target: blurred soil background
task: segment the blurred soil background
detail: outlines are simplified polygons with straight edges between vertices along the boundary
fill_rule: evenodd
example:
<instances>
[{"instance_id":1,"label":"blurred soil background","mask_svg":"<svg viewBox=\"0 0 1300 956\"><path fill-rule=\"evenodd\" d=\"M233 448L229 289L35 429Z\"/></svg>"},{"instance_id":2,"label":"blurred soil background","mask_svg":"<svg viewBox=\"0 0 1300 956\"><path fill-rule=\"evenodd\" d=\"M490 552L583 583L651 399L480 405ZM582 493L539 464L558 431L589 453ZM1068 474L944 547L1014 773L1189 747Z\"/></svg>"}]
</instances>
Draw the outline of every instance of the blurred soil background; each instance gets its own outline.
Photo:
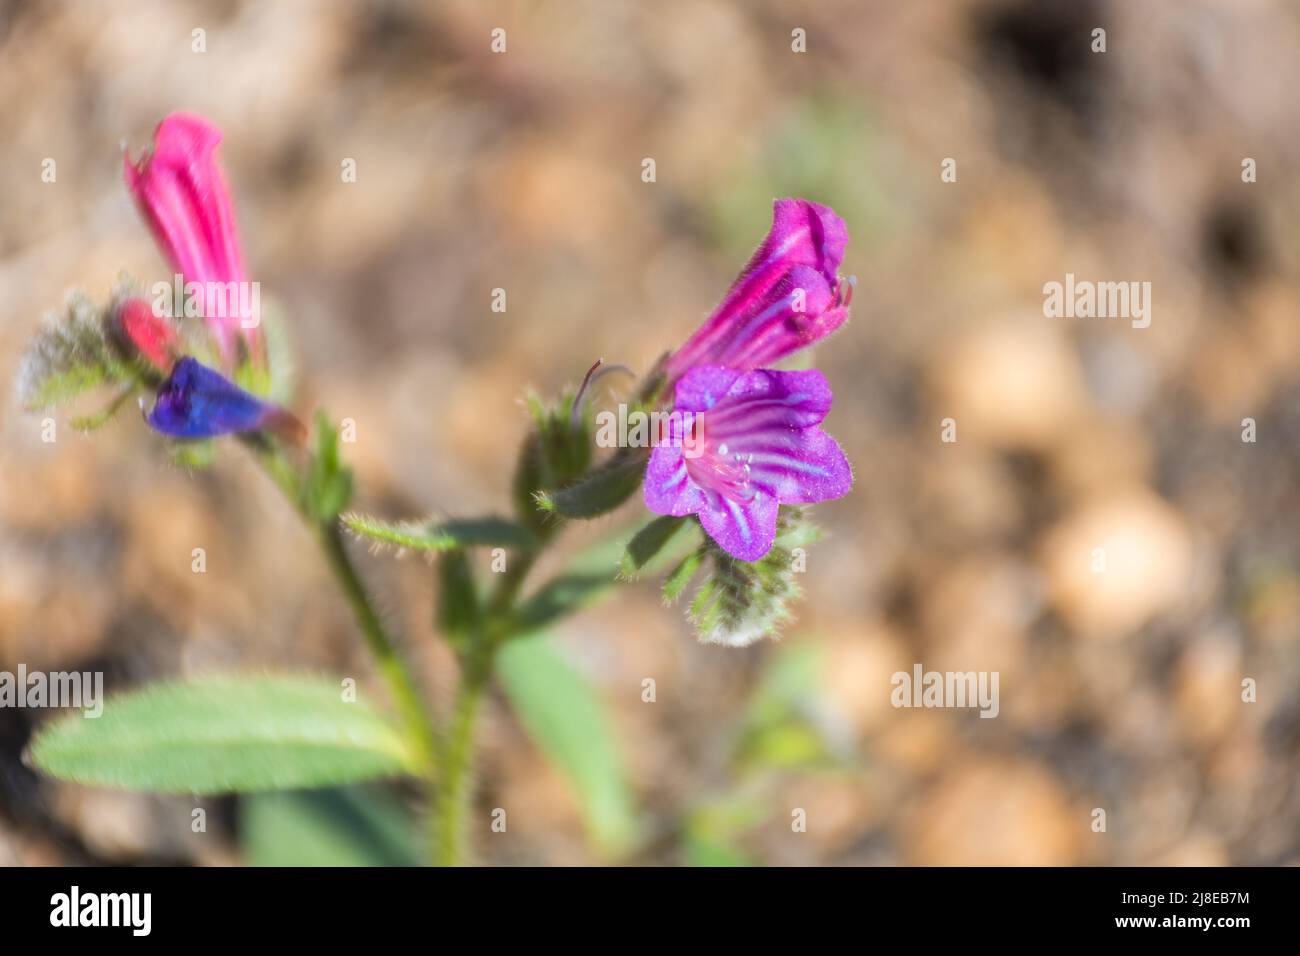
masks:
<instances>
[{"instance_id":1,"label":"blurred soil background","mask_svg":"<svg viewBox=\"0 0 1300 956\"><path fill-rule=\"evenodd\" d=\"M552 394L601 357L641 370L684 339L718 300L767 227L773 197L799 195L834 206L851 229L844 273L858 276L852 323L812 356L837 391L827 424L856 466L854 494L815 510L829 537L810 549L798 619L781 640L738 651L702 646L649 582L573 619L554 639L606 705L647 839L618 860L652 864L1300 864L1300 293L1298 270L1300 9L1279 0L812 2L82 2L0 2L0 669L103 669L110 692L177 674L292 668L353 675L382 692L308 533L237 447L227 444L210 470L179 469L132 409L96 435L79 436L59 413L57 442L41 442L41 417L21 413L11 381L26 343L71 287L105 301L121 269L149 284L169 274L121 183L121 144L137 156L160 117L178 108L204 113L220 126L249 269L289 317L302 375L297 409L354 418L358 507L388 516L479 513L504 508L529 386ZM37 777L18 758L42 712L0 709L0 863L135 862L230 864L254 858L240 801L153 797L76 787ZM542 757L497 693L480 731L479 809L509 808L509 833L477 838L484 863L572 864L605 860L564 777ZM445 706L454 662L431 633L432 575L423 560L380 554L361 563L415 649L434 701ZM1000 672L1001 714L892 708L890 677L919 661L928 669ZM1070 272L1083 280L1152 282L1152 323L1043 317L1043 285ZM575 545L613 530L614 520L571 534ZM191 573L192 548L206 548L207 573ZM506 29L507 53L489 51L495 27ZM655 158L657 182L641 182L642 158ZM956 158L957 182L940 182L944 158ZM807 30L807 53L791 52L793 29ZM193 808L208 812L207 833L191 831ZM1258 183L1242 182L1243 158L1257 161ZM507 313L490 311L496 287L507 289ZM40 181L44 158L57 160L57 182ZM957 442L941 442L942 419L956 420ZM1093 28L1106 29L1106 53L1091 52ZM1242 679L1257 681L1258 701L1242 702ZM806 810L807 833L791 832L794 809ZM269 839L303 822L285 813Z\"/></svg>"}]
</instances>

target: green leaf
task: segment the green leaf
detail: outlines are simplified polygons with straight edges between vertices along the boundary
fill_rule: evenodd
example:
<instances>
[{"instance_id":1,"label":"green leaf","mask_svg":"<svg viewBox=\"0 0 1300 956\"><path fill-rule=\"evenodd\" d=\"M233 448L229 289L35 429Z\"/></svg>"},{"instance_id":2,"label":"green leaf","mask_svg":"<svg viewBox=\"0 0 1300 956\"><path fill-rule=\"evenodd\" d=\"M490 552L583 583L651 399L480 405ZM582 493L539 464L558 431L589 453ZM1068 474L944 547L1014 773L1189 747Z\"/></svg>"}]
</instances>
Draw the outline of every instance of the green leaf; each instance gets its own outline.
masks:
<instances>
[{"instance_id":1,"label":"green leaf","mask_svg":"<svg viewBox=\"0 0 1300 956\"><path fill-rule=\"evenodd\" d=\"M319 412L316 421L317 445L312 455L302 489L304 504L308 512L323 522L331 522L348 507L352 496L352 472L341 462L337 430L324 412Z\"/></svg>"},{"instance_id":2,"label":"green leaf","mask_svg":"<svg viewBox=\"0 0 1300 956\"><path fill-rule=\"evenodd\" d=\"M137 376L131 364L123 359L110 340L107 315L80 292L68 295L62 316L48 316L46 326L38 335L24 355L18 377L18 389L23 406L32 411L45 409L69 400L96 386L134 382Z\"/></svg>"},{"instance_id":3,"label":"green leaf","mask_svg":"<svg viewBox=\"0 0 1300 956\"><path fill-rule=\"evenodd\" d=\"M514 631L515 636L526 636L547 628L559 620L575 613L594 601L618 582L613 570L606 572L562 574L550 580L520 605L515 614Z\"/></svg>"},{"instance_id":4,"label":"green leaf","mask_svg":"<svg viewBox=\"0 0 1300 956\"><path fill-rule=\"evenodd\" d=\"M538 493L537 503L540 510L573 519L590 519L606 514L623 504L641 485L648 457L646 449L627 449L620 452L577 482L557 491Z\"/></svg>"},{"instance_id":5,"label":"green leaf","mask_svg":"<svg viewBox=\"0 0 1300 956\"><path fill-rule=\"evenodd\" d=\"M342 516L341 521L353 533L378 544L407 549L439 552L478 546L514 548L527 548L535 544L535 538L530 530L506 518L491 516L475 519L455 519L439 522L387 522L377 518L353 512Z\"/></svg>"},{"instance_id":6,"label":"green leaf","mask_svg":"<svg viewBox=\"0 0 1300 956\"><path fill-rule=\"evenodd\" d=\"M550 643L542 639L514 642L502 648L497 659L497 673L517 715L538 748L566 775L581 801L589 835L600 851L611 856L627 850L636 841L638 826L619 751L610 730L610 722L593 687Z\"/></svg>"},{"instance_id":7,"label":"green leaf","mask_svg":"<svg viewBox=\"0 0 1300 956\"><path fill-rule=\"evenodd\" d=\"M665 601L670 604L675 602L679 598L696 574L701 566L707 553L705 548L700 547L684 557L667 576L663 585L663 593Z\"/></svg>"},{"instance_id":8,"label":"green leaf","mask_svg":"<svg viewBox=\"0 0 1300 956\"><path fill-rule=\"evenodd\" d=\"M636 534L624 531L583 550L570 563L565 571L549 581L523 602L517 611L515 626L518 636L523 636L548 627L557 621L586 607L612 591L620 582L618 568ZM655 555L648 558L641 571L651 573L670 565L686 547L695 547L695 535L674 534ZM687 520L686 527L697 530L699 524Z\"/></svg>"},{"instance_id":9,"label":"green leaf","mask_svg":"<svg viewBox=\"0 0 1300 956\"><path fill-rule=\"evenodd\" d=\"M247 862L258 867L353 867L416 866L421 862L414 848L419 845L413 820L404 805L383 789L369 786L300 791L282 791L246 795L240 802L240 840Z\"/></svg>"},{"instance_id":10,"label":"green leaf","mask_svg":"<svg viewBox=\"0 0 1300 956\"><path fill-rule=\"evenodd\" d=\"M661 516L644 525L630 540L624 553L620 566L620 575L626 580L632 580L671 542L678 533L688 529L694 523L692 519L672 516Z\"/></svg>"},{"instance_id":11,"label":"green leaf","mask_svg":"<svg viewBox=\"0 0 1300 956\"><path fill-rule=\"evenodd\" d=\"M737 868L754 866L754 862L740 850L721 842L688 831L685 836L683 849L686 866L698 868Z\"/></svg>"},{"instance_id":12,"label":"green leaf","mask_svg":"<svg viewBox=\"0 0 1300 956\"><path fill-rule=\"evenodd\" d=\"M683 823L683 849L686 865L696 867L737 867L754 865L754 861L736 846L744 834L761 823L766 813L765 807L751 795L741 794L725 796L695 807L687 815Z\"/></svg>"},{"instance_id":13,"label":"green leaf","mask_svg":"<svg viewBox=\"0 0 1300 956\"><path fill-rule=\"evenodd\" d=\"M98 719L73 714L44 727L30 747L35 766L56 777L90 785L159 792L188 793L240 792L329 785L422 771L419 753L381 716L362 702L344 702L339 685L326 679L291 676L230 676L191 682L171 682L108 699Z\"/></svg>"}]
</instances>

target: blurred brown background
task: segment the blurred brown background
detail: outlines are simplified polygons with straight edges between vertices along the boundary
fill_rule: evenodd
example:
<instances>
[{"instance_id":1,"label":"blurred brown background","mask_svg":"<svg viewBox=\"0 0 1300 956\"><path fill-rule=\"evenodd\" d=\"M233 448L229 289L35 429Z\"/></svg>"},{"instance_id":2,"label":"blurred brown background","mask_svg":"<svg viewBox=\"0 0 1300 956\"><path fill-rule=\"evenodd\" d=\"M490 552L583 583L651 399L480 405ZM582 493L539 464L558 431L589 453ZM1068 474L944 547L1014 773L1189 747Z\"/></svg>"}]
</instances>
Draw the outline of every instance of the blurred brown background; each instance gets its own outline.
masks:
<instances>
[{"instance_id":1,"label":"blurred brown background","mask_svg":"<svg viewBox=\"0 0 1300 956\"><path fill-rule=\"evenodd\" d=\"M680 612L642 584L570 622L557 639L606 701L651 839L632 862L1253 864L1300 863L1300 501L1300 294L1295 281L1300 136L1291 95L1300 82L1300 11L1282 2L981 2L159 3L0 3L0 591L0 669L104 669L109 691L178 673L290 667L369 675L366 657L307 533L235 446L206 472L178 470L131 410L102 432L41 443L39 417L20 413L11 383L24 344L72 286L103 301L121 269L149 283L169 274L121 185L121 142L138 155L159 118L176 108L205 113L220 126L249 269L290 316L303 376L298 407L355 419L358 505L386 515L471 514L504 506L527 386L548 392L575 381L597 356L643 370L711 310L766 228L774 196L799 195L834 206L851 229L845 272L858 276L852 323L812 357L837 390L828 425L856 466L854 494L815 510L831 535L811 550L799 618L782 640L740 651L698 646ZM88 790L37 778L17 758L40 713L0 709L0 863L240 861L238 805ZM576 800L497 699L481 728L480 806L511 806L509 839L479 839L485 862L568 864L594 861ZM362 563L417 650L436 701L445 705L452 663L430 632L432 577L423 561L379 556ZM928 669L1000 671L1001 715L891 708L889 677L918 661ZM1042 286L1070 272L1085 280L1152 282L1152 321L1044 318ZM206 835L189 829L194 805L214 814ZM489 52L492 28L507 30L507 53ZM207 549L207 574L190 572L194 546ZM794 807L808 811L808 833L790 832ZM489 310L494 287L507 289L508 312ZM943 158L957 159L957 182L939 181ZM792 29L807 30L807 54L791 52ZM1242 158L1257 161L1258 183L1242 183ZM643 678L656 678L658 702L641 702ZM1107 549L1108 573L1091 572L1095 547ZM40 182L44 158L57 160L57 183ZM642 158L656 159L657 182L641 182ZM951 417L959 440L942 444L940 420ZM1245 677L1258 681L1258 702L1241 701ZM1106 29L1107 52L1091 52L1093 28ZM356 159L357 183L340 182L345 158ZM1091 831L1095 807L1107 810L1107 833ZM1257 421L1258 442L1241 441L1245 417Z\"/></svg>"}]
</instances>

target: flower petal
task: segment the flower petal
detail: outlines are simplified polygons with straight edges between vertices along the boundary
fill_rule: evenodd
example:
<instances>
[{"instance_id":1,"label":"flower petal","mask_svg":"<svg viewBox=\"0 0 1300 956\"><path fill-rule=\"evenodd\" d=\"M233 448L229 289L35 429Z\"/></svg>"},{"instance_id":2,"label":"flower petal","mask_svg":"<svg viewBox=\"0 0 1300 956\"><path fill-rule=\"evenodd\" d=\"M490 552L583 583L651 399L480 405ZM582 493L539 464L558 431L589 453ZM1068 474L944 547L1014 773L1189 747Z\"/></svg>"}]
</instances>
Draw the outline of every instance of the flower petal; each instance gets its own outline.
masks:
<instances>
[{"instance_id":1,"label":"flower petal","mask_svg":"<svg viewBox=\"0 0 1300 956\"><path fill-rule=\"evenodd\" d=\"M243 334L255 343L255 332L240 322L257 317L238 314L225 305L227 283L246 283L230 192L213 154L222 137L219 130L201 117L177 112L163 119L155 133L153 149L136 164L124 157L126 183L164 254L186 283L198 283L204 287L203 313L227 363L233 360L236 340Z\"/></svg>"},{"instance_id":2,"label":"flower petal","mask_svg":"<svg viewBox=\"0 0 1300 956\"><path fill-rule=\"evenodd\" d=\"M707 506L707 500L702 489L693 483L689 478L684 452L679 443L662 443L652 448L643 486L643 496L647 508L654 513L679 517L696 513Z\"/></svg>"},{"instance_id":3,"label":"flower petal","mask_svg":"<svg viewBox=\"0 0 1300 956\"><path fill-rule=\"evenodd\" d=\"M813 503L842 497L848 493L853 483L852 471L847 458L835 439L816 426L800 430L790 447L765 450L753 453L749 460L751 479L760 486L775 488L782 504Z\"/></svg>"},{"instance_id":4,"label":"flower petal","mask_svg":"<svg viewBox=\"0 0 1300 956\"><path fill-rule=\"evenodd\" d=\"M852 487L852 471L841 447L818 427L831 407L833 396L824 375L816 370L788 372L762 369L746 372L704 364L691 369L676 385L674 415L669 421L667 439L653 449L644 486L646 506L656 513L678 515L697 514L703 527L724 550L743 561L759 560L772 547L779 504L809 503L844 496ZM693 443L683 443L689 414L694 419Z\"/></svg>"},{"instance_id":5,"label":"flower petal","mask_svg":"<svg viewBox=\"0 0 1300 956\"><path fill-rule=\"evenodd\" d=\"M723 364L748 370L773 361L833 331L847 318L847 305L841 302L837 273L848 238L844 223L830 208L801 199L782 199L775 202L772 229L718 308L669 361L667 371L670 382L698 364ZM802 302L792 298L802 289ZM827 321L822 321L822 315L832 312Z\"/></svg>"},{"instance_id":6,"label":"flower petal","mask_svg":"<svg viewBox=\"0 0 1300 956\"><path fill-rule=\"evenodd\" d=\"M766 555L775 541L779 502L773 496L759 493L746 502L739 502L721 495L711 495L710 505L699 512L699 519L703 528L717 544L735 558L744 561L758 561Z\"/></svg>"},{"instance_id":7,"label":"flower petal","mask_svg":"<svg viewBox=\"0 0 1300 956\"><path fill-rule=\"evenodd\" d=\"M706 412L727 396L738 381L745 377L745 373L737 369L713 365L702 365L694 367L678 381L675 387L674 411Z\"/></svg>"},{"instance_id":8,"label":"flower petal","mask_svg":"<svg viewBox=\"0 0 1300 956\"><path fill-rule=\"evenodd\" d=\"M746 311L746 305L765 295L792 267L799 265L809 266L820 272L828 284L834 285L848 240L847 229L842 219L829 207L801 199L787 198L774 201L773 223L768 235L756 251L714 314L714 318L724 320L734 314Z\"/></svg>"},{"instance_id":9,"label":"flower petal","mask_svg":"<svg viewBox=\"0 0 1300 956\"><path fill-rule=\"evenodd\" d=\"M726 397L701 417L706 449L697 469L711 468L712 476L725 474L733 485L737 483L772 496L783 503L808 503L842 496L851 488L852 478L848 464L837 444L817 427L829 411L833 396L822 372L815 370L785 372L763 369L750 372L735 381ZM701 474L698 480L707 486L709 476Z\"/></svg>"},{"instance_id":10,"label":"flower petal","mask_svg":"<svg viewBox=\"0 0 1300 956\"><path fill-rule=\"evenodd\" d=\"M175 437L189 439L207 438L223 434L255 430L270 426L288 414L276 407L241 389L217 372L187 356L178 361L170 376L159 387L154 407L147 417L148 424L159 432Z\"/></svg>"}]
</instances>

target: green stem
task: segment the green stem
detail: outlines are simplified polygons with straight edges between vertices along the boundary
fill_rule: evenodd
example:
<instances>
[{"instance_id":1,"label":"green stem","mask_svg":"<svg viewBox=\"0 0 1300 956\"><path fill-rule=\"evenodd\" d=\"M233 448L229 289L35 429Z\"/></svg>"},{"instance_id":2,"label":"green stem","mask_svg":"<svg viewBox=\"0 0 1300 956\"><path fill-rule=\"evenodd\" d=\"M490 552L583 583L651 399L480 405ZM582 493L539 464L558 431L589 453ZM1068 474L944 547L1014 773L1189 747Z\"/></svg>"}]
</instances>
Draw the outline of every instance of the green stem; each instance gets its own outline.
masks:
<instances>
[{"instance_id":1,"label":"green stem","mask_svg":"<svg viewBox=\"0 0 1300 956\"><path fill-rule=\"evenodd\" d=\"M322 520L303 507L300 474L277 448L250 441L262 465L303 518L316 532L330 567L341 588L393 698L408 736L418 748L427 773L432 775L438 756L437 729L421 697L411 668L388 633L375 609L368 592L347 551L338 519Z\"/></svg>"},{"instance_id":2,"label":"green stem","mask_svg":"<svg viewBox=\"0 0 1300 956\"><path fill-rule=\"evenodd\" d=\"M437 761L438 746L436 733L409 666L388 634L348 553L339 524L335 521L320 525L320 539L330 564L391 693L409 735L418 745L426 763L426 772L431 773Z\"/></svg>"},{"instance_id":3,"label":"green stem","mask_svg":"<svg viewBox=\"0 0 1300 956\"><path fill-rule=\"evenodd\" d=\"M492 675L497 648L510 637L509 629L513 616L513 606L526 577L538 558L540 552L536 548L512 552L508 565L485 608L483 617L470 636L470 643L462 657L462 674L442 748L439 774L434 793L433 833L435 861L440 866L457 866L469 862L469 851L466 845L464 820L472 802L472 769L474 733L479 707Z\"/></svg>"},{"instance_id":4,"label":"green stem","mask_svg":"<svg viewBox=\"0 0 1300 956\"><path fill-rule=\"evenodd\" d=\"M464 821L472 800L472 760L476 717L491 675L495 648L487 641L479 639L464 659L464 670L457 692L452 715L444 740L434 807L434 850L436 863L441 866L458 866L469 862L466 845Z\"/></svg>"}]
</instances>

